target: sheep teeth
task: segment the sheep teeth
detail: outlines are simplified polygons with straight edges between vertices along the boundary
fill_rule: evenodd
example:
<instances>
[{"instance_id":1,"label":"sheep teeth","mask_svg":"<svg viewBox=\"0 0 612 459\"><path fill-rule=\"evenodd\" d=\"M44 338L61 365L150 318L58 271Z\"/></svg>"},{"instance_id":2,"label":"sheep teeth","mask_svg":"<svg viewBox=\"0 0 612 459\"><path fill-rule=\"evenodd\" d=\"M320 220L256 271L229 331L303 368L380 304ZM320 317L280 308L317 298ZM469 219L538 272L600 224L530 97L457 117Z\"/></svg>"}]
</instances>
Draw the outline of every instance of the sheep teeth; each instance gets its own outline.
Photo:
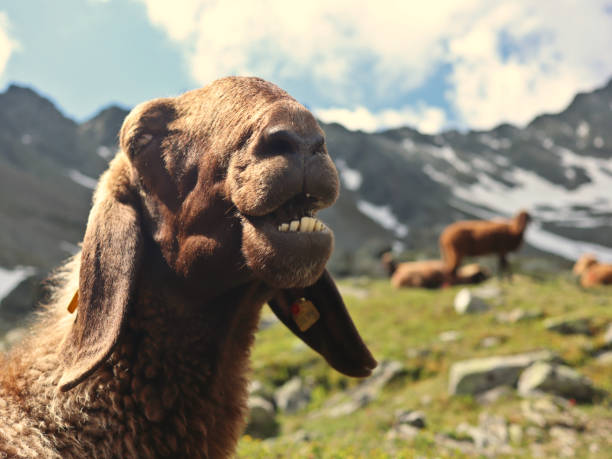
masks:
<instances>
[{"instance_id":1,"label":"sheep teeth","mask_svg":"<svg viewBox=\"0 0 612 459\"><path fill-rule=\"evenodd\" d=\"M312 232L314 228L315 224L315 220L314 218L305 216L301 219L299 228L300 232Z\"/></svg>"},{"instance_id":2,"label":"sheep teeth","mask_svg":"<svg viewBox=\"0 0 612 459\"><path fill-rule=\"evenodd\" d=\"M309 216L305 216L298 220L294 220L289 223L283 223L277 226L280 232L321 232L326 231L326 226L319 220L315 218Z\"/></svg>"}]
</instances>

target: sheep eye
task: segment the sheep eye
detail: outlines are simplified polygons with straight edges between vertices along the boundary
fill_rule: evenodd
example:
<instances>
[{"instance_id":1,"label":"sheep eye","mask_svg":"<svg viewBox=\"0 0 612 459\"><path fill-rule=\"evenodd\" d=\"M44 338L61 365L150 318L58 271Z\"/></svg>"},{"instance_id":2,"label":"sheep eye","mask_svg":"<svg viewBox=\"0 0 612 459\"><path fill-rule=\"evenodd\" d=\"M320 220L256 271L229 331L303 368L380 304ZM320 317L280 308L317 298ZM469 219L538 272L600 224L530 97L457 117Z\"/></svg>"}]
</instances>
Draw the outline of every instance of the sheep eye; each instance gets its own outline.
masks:
<instances>
[{"instance_id":1,"label":"sheep eye","mask_svg":"<svg viewBox=\"0 0 612 459\"><path fill-rule=\"evenodd\" d=\"M136 135L132 143L131 150L132 155L136 155L141 149L150 143L153 138L153 134L143 133L145 134Z\"/></svg>"}]
</instances>

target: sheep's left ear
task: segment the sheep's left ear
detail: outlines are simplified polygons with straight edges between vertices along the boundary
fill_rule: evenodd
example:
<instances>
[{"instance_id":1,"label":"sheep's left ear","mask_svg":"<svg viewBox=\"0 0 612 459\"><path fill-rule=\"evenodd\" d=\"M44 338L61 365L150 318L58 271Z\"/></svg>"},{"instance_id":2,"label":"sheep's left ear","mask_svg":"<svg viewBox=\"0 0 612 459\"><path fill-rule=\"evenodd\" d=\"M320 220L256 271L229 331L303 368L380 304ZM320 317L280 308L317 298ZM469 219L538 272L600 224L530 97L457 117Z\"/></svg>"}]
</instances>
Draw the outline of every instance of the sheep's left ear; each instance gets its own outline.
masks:
<instances>
[{"instance_id":1,"label":"sheep's left ear","mask_svg":"<svg viewBox=\"0 0 612 459\"><path fill-rule=\"evenodd\" d=\"M377 364L372 355L362 340L347 310L335 283L326 270L318 281L310 287L281 290L268 302L271 308L282 322L297 336L326 359L329 364L338 371L349 376L358 377L368 377Z\"/></svg>"},{"instance_id":2,"label":"sheep's left ear","mask_svg":"<svg viewBox=\"0 0 612 459\"><path fill-rule=\"evenodd\" d=\"M61 345L61 352L64 370L58 386L61 391L67 391L79 384L96 370L110 354L118 340L126 319L128 305L133 293L142 255L142 238L138 205L129 183L130 168L126 158L121 153L111 164L110 169L102 177L96 192L83 243L80 265L77 314L70 330Z\"/></svg>"}]
</instances>

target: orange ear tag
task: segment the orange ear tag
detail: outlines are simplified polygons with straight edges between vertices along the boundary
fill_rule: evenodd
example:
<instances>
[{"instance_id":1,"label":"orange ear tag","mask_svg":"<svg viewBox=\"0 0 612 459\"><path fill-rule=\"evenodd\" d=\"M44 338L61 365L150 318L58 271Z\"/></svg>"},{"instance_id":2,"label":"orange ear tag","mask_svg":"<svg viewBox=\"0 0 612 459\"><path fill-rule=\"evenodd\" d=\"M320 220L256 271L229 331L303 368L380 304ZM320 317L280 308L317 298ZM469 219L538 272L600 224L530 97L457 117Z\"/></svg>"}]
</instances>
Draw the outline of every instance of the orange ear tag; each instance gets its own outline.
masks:
<instances>
[{"instance_id":1,"label":"orange ear tag","mask_svg":"<svg viewBox=\"0 0 612 459\"><path fill-rule=\"evenodd\" d=\"M303 332L312 327L320 317L320 314L312 302L304 298L300 298L293 303L291 307L291 311L293 318L299 329Z\"/></svg>"},{"instance_id":2,"label":"orange ear tag","mask_svg":"<svg viewBox=\"0 0 612 459\"><path fill-rule=\"evenodd\" d=\"M78 307L78 290L77 290L74 295L68 306L68 312L72 314Z\"/></svg>"}]
</instances>

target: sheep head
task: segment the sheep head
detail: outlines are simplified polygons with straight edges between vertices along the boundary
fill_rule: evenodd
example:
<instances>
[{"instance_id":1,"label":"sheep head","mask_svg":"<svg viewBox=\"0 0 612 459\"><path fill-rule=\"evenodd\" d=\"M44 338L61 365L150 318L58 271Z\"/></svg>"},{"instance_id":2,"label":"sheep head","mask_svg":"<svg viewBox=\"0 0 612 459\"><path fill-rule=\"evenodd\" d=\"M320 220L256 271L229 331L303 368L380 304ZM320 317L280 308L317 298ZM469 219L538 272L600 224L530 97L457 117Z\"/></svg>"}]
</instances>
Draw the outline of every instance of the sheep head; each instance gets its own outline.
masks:
<instances>
[{"instance_id":1,"label":"sheep head","mask_svg":"<svg viewBox=\"0 0 612 459\"><path fill-rule=\"evenodd\" d=\"M317 211L330 205L337 199L339 184L337 172L326 150L323 132L310 112L279 88L262 80L251 78L229 78L220 80L205 88L189 92L175 99L158 99L135 108L125 121L120 137L122 150L128 154L133 170L133 179L144 200L155 240L159 243L168 264L181 276L201 278L210 267L203 255L218 254L235 266L245 265L253 275L276 287L305 287L320 277L333 248L333 233L314 217Z\"/></svg>"},{"instance_id":2,"label":"sheep head","mask_svg":"<svg viewBox=\"0 0 612 459\"><path fill-rule=\"evenodd\" d=\"M191 289L199 289L209 298L247 282L260 281L276 292L269 303L284 323L339 370L358 377L367 375L376 364L359 336L325 267L333 248L333 233L315 218L316 212L335 203L339 188L338 174L326 150L324 135L311 113L278 87L261 79L230 77L174 98L157 99L138 106L127 116L119 134L120 151L98 185L83 244L79 288L79 313L64 346L66 368L59 386L66 391L87 377L111 351L118 339L134 289L145 244L152 240L172 273ZM319 305L321 321L304 331L292 319L295 301L305 297Z\"/></svg>"}]
</instances>

